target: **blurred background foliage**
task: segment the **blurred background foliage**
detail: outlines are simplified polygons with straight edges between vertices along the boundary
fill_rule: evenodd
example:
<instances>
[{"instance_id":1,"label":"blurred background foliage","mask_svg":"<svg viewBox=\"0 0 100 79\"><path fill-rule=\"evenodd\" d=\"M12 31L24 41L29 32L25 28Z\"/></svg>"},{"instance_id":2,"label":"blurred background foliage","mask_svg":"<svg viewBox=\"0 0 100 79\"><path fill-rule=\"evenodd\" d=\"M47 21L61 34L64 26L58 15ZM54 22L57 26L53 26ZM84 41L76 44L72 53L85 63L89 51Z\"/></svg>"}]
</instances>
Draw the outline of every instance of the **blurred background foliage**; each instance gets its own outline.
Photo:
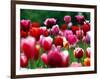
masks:
<instances>
[{"instance_id":1,"label":"blurred background foliage","mask_svg":"<svg viewBox=\"0 0 100 79\"><path fill-rule=\"evenodd\" d=\"M38 22L42 25L40 26L44 26L44 22L46 18L53 18L57 19L57 24L60 25L64 23L65 23L64 20L64 16L66 15L70 15L72 20L73 25L77 25L77 23L75 19L75 16L79 14L79 13L83 13L82 14L85 18L85 19L90 21L90 13L88 12L77 12L63 11L57 11L45 10L41 10L27 9L21 9L20 12L21 16L19 17L22 19L28 19L32 21L30 22Z\"/></svg>"}]
</instances>

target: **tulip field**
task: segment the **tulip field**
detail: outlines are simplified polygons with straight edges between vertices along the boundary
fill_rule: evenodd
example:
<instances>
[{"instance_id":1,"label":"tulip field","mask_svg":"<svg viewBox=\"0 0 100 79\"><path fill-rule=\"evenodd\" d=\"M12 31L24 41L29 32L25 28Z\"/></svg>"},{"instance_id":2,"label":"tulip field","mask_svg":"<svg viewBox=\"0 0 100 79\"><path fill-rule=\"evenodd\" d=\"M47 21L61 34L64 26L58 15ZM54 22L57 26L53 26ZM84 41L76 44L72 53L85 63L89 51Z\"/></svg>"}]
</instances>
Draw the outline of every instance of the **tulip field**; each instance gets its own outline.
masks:
<instances>
[{"instance_id":1,"label":"tulip field","mask_svg":"<svg viewBox=\"0 0 100 79\"><path fill-rule=\"evenodd\" d=\"M91 66L91 45L91 38L90 34L91 30L90 17L90 13L88 12L78 12L62 11L58 11L40 10L22 9L20 11L20 67L23 68L31 69L44 68L50 68L75 67L82 67Z\"/></svg>"}]
</instances>

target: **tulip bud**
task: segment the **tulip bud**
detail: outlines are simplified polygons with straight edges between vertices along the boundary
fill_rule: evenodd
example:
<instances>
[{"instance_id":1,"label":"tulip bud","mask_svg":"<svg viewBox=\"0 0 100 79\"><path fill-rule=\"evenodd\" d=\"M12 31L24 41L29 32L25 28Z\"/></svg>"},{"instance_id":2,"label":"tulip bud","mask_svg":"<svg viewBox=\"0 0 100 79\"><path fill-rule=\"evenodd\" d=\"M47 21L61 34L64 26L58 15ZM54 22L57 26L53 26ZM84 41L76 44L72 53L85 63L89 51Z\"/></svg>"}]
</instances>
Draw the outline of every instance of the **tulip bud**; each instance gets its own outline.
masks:
<instances>
[{"instance_id":1,"label":"tulip bud","mask_svg":"<svg viewBox=\"0 0 100 79\"><path fill-rule=\"evenodd\" d=\"M83 57L84 53L84 50L83 49L78 47L79 48L75 48L74 52L74 56L79 59Z\"/></svg>"},{"instance_id":2,"label":"tulip bud","mask_svg":"<svg viewBox=\"0 0 100 79\"><path fill-rule=\"evenodd\" d=\"M88 57L84 59L84 66L90 66L90 57L89 59Z\"/></svg>"},{"instance_id":3,"label":"tulip bud","mask_svg":"<svg viewBox=\"0 0 100 79\"><path fill-rule=\"evenodd\" d=\"M71 21L71 16L67 16L69 15L65 16L64 15L64 20L67 24L68 23Z\"/></svg>"},{"instance_id":4,"label":"tulip bud","mask_svg":"<svg viewBox=\"0 0 100 79\"><path fill-rule=\"evenodd\" d=\"M48 65L48 60L46 52L45 54L44 52L41 56L41 58L44 63L44 64Z\"/></svg>"}]
</instances>

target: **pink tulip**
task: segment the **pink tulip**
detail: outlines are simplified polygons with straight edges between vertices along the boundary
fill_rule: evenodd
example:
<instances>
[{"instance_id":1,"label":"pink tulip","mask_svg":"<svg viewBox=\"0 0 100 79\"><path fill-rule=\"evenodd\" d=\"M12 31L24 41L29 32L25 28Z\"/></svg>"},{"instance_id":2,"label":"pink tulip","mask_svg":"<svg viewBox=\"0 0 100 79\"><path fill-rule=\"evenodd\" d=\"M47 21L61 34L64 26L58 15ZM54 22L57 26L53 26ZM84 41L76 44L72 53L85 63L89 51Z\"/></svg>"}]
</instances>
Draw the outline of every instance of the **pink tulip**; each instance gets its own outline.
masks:
<instances>
[{"instance_id":1,"label":"pink tulip","mask_svg":"<svg viewBox=\"0 0 100 79\"><path fill-rule=\"evenodd\" d=\"M47 18L44 22L44 24L48 27L46 28L51 28L52 26L56 24L56 19L54 18Z\"/></svg>"},{"instance_id":2,"label":"pink tulip","mask_svg":"<svg viewBox=\"0 0 100 79\"><path fill-rule=\"evenodd\" d=\"M62 65L62 60L63 62L62 57L59 50L56 48L54 49L49 51L48 54L48 65L51 67L61 67Z\"/></svg>"},{"instance_id":3,"label":"pink tulip","mask_svg":"<svg viewBox=\"0 0 100 79\"><path fill-rule=\"evenodd\" d=\"M41 40L41 44L45 51L47 51L51 49L53 40L50 36L46 37L42 37Z\"/></svg>"},{"instance_id":4,"label":"pink tulip","mask_svg":"<svg viewBox=\"0 0 100 79\"><path fill-rule=\"evenodd\" d=\"M68 41L70 45L75 46L77 42L78 41L76 36L74 35L68 35Z\"/></svg>"},{"instance_id":5,"label":"pink tulip","mask_svg":"<svg viewBox=\"0 0 100 79\"><path fill-rule=\"evenodd\" d=\"M76 19L79 24L83 24L85 20L85 17L82 15L79 15L75 16Z\"/></svg>"},{"instance_id":6,"label":"pink tulip","mask_svg":"<svg viewBox=\"0 0 100 79\"><path fill-rule=\"evenodd\" d=\"M26 38L21 39L21 49L27 57L29 59L35 58L34 57L34 48L36 43L35 38L34 38L30 36L29 36Z\"/></svg>"},{"instance_id":7,"label":"pink tulip","mask_svg":"<svg viewBox=\"0 0 100 79\"><path fill-rule=\"evenodd\" d=\"M24 53L21 53L20 58L20 66L23 67L27 67L28 65L28 60Z\"/></svg>"},{"instance_id":8,"label":"pink tulip","mask_svg":"<svg viewBox=\"0 0 100 79\"><path fill-rule=\"evenodd\" d=\"M90 41L91 38L90 37L90 32L88 32L85 34L87 35L82 38L83 42L88 43L89 45Z\"/></svg>"},{"instance_id":9,"label":"pink tulip","mask_svg":"<svg viewBox=\"0 0 100 79\"><path fill-rule=\"evenodd\" d=\"M64 15L64 20L67 24L68 23L71 21L71 16L67 16L69 15L65 16Z\"/></svg>"},{"instance_id":10,"label":"pink tulip","mask_svg":"<svg viewBox=\"0 0 100 79\"><path fill-rule=\"evenodd\" d=\"M41 58L44 63L44 64L48 65L48 60L46 52L45 54L44 52L41 56Z\"/></svg>"},{"instance_id":11,"label":"pink tulip","mask_svg":"<svg viewBox=\"0 0 100 79\"><path fill-rule=\"evenodd\" d=\"M73 35L73 32L70 30L66 30L63 32L63 36L64 35L67 40L69 35Z\"/></svg>"},{"instance_id":12,"label":"pink tulip","mask_svg":"<svg viewBox=\"0 0 100 79\"><path fill-rule=\"evenodd\" d=\"M82 67L82 64L77 62L71 62L73 63L69 66L72 67Z\"/></svg>"},{"instance_id":13,"label":"pink tulip","mask_svg":"<svg viewBox=\"0 0 100 79\"><path fill-rule=\"evenodd\" d=\"M69 54L67 50L65 50L60 53L62 57L62 61L63 59L62 63L62 67L65 67L69 65Z\"/></svg>"},{"instance_id":14,"label":"pink tulip","mask_svg":"<svg viewBox=\"0 0 100 79\"><path fill-rule=\"evenodd\" d=\"M20 23L21 23L21 28L24 30L29 30L30 24L30 20L26 20L22 19Z\"/></svg>"},{"instance_id":15,"label":"pink tulip","mask_svg":"<svg viewBox=\"0 0 100 79\"><path fill-rule=\"evenodd\" d=\"M51 30L52 34L55 35L59 34L59 30L60 30L58 25L54 25Z\"/></svg>"}]
</instances>

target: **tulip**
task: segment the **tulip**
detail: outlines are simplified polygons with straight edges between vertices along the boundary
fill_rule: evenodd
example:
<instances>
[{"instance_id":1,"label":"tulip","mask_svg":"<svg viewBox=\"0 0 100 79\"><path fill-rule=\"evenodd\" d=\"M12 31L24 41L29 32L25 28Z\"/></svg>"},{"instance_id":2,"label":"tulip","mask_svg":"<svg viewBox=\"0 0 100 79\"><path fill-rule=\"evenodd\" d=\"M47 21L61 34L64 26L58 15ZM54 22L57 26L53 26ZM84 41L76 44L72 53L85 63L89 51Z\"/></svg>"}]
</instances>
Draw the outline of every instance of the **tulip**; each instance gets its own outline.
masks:
<instances>
[{"instance_id":1,"label":"tulip","mask_svg":"<svg viewBox=\"0 0 100 79\"><path fill-rule=\"evenodd\" d=\"M73 24L71 23L73 22L69 22L67 26L69 27L67 28L71 28Z\"/></svg>"},{"instance_id":2,"label":"tulip","mask_svg":"<svg viewBox=\"0 0 100 79\"><path fill-rule=\"evenodd\" d=\"M77 30L76 33L77 38L80 40L83 38L84 34L85 33L81 30Z\"/></svg>"},{"instance_id":3,"label":"tulip","mask_svg":"<svg viewBox=\"0 0 100 79\"><path fill-rule=\"evenodd\" d=\"M75 17L77 21L79 24L83 24L85 20L85 17L82 15L76 15Z\"/></svg>"},{"instance_id":4,"label":"tulip","mask_svg":"<svg viewBox=\"0 0 100 79\"><path fill-rule=\"evenodd\" d=\"M33 59L34 57L34 48L36 43L35 38L34 38L30 36L29 36L26 38L21 39L21 49L27 57L29 59Z\"/></svg>"},{"instance_id":5,"label":"tulip","mask_svg":"<svg viewBox=\"0 0 100 79\"><path fill-rule=\"evenodd\" d=\"M90 35L90 33L88 32L87 31L86 36L85 35L82 39L82 41L88 44L90 44L90 38L91 40Z\"/></svg>"},{"instance_id":6,"label":"tulip","mask_svg":"<svg viewBox=\"0 0 100 79\"><path fill-rule=\"evenodd\" d=\"M63 46L66 50L67 49L69 48L69 44L65 37L63 37Z\"/></svg>"},{"instance_id":7,"label":"tulip","mask_svg":"<svg viewBox=\"0 0 100 79\"><path fill-rule=\"evenodd\" d=\"M31 23L31 29L33 27L37 28L40 27L40 23L36 22L32 22L34 23Z\"/></svg>"},{"instance_id":8,"label":"tulip","mask_svg":"<svg viewBox=\"0 0 100 79\"><path fill-rule=\"evenodd\" d=\"M46 37L43 37L43 39L41 39L41 44L45 51L47 51L51 49L52 48L52 44L53 40L50 36Z\"/></svg>"},{"instance_id":9,"label":"tulip","mask_svg":"<svg viewBox=\"0 0 100 79\"><path fill-rule=\"evenodd\" d=\"M75 48L74 52L74 56L79 59L83 57L84 53L84 50L83 49L78 47L79 48Z\"/></svg>"},{"instance_id":10,"label":"tulip","mask_svg":"<svg viewBox=\"0 0 100 79\"><path fill-rule=\"evenodd\" d=\"M43 35L47 37L49 34L49 32L47 28L45 27L40 27L41 33Z\"/></svg>"},{"instance_id":11,"label":"tulip","mask_svg":"<svg viewBox=\"0 0 100 79\"><path fill-rule=\"evenodd\" d=\"M63 46L63 38L60 36L56 36L54 40L54 44L57 46Z\"/></svg>"},{"instance_id":12,"label":"tulip","mask_svg":"<svg viewBox=\"0 0 100 79\"><path fill-rule=\"evenodd\" d=\"M68 35L68 42L71 46L75 46L77 42L78 41L76 36L74 35Z\"/></svg>"},{"instance_id":13,"label":"tulip","mask_svg":"<svg viewBox=\"0 0 100 79\"><path fill-rule=\"evenodd\" d=\"M51 30L52 34L55 35L59 34L59 30L60 30L58 25L54 25Z\"/></svg>"},{"instance_id":14,"label":"tulip","mask_svg":"<svg viewBox=\"0 0 100 79\"><path fill-rule=\"evenodd\" d=\"M20 66L23 67L27 67L28 65L28 60L24 53L21 53L20 58Z\"/></svg>"},{"instance_id":15,"label":"tulip","mask_svg":"<svg viewBox=\"0 0 100 79\"><path fill-rule=\"evenodd\" d=\"M82 25L82 29L84 33L85 36L87 32L90 31L90 24L88 23L86 23Z\"/></svg>"},{"instance_id":16,"label":"tulip","mask_svg":"<svg viewBox=\"0 0 100 79\"><path fill-rule=\"evenodd\" d=\"M41 33L41 32L40 28L34 28L34 27L30 29L29 34L31 36L32 36L37 40L39 40Z\"/></svg>"},{"instance_id":17,"label":"tulip","mask_svg":"<svg viewBox=\"0 0 100 79\"><path fill-rule=\"evenodd\" d=\"M71 31L72 29L73 34L76 34L76 31L80 29L79 26L72 26Z\"/></svg>"},{"instance_id":18,"label":"tulip","mask_svg":"<svg viewBox=\"0 0 100 79\"><path fill-rule=\"evenodd\" d=\"M67 67L69 64L69 54L67 50L65 50L60 53L62 57L62 61L63 59L62 63L62 67Z\"/></svg>"},{"instance_id":19,"label":"tulip","mask_svg":"<svg viewBox=\"0 0 100 79\"><path fill-rule=\"evenodd\" d=\"M84 66L90 66L90 57L89 59L88 57L84 59Z\"/></svg>"},{"instance_id":20,"label":"tulip","mask_svg":"<svg viewBox=\"0 0 100 79\"><path fill-rule=\"evenodd\" d=\"M67 24L68 23L71 21L71 16L66 15L65 17L64 15L64 20Z\"/></svg>"},{"instance_id":21,"label":"tulip","mask_svg":"<svg viewBox=\"0 0 100 79\"><path fill-rule=\"evenodd\" d=\"M48 28L52 28L52 26L56 24L56 19L54 18L47 18L44 22L44 23L47 27Z\"/></svg>"},{"instance_id":22,"label":"tulip","mask_svg":"<svg viewBox=\"0 0 100 79\"><path fill-rule=\"evenodd\" d=\"M63 31L67 29L67 24L62 24L61 27L62 32Z\"/></svg>"},{"instance_id":23,"label":"tulip","mask_svg":"<svg viewBox=\"0 0 100 79\"><path fill-rule=\"evenodd\" d=\"M69 35L73 35L73 32L70 30L66 30L63 32L63 36L64 35L67 40Z\"/></svg>"},{"instance_id":24,"label":"tulip","mask_svg":"<svg viewBox=\"0 0 100 79\"><path fill-rule=\"evenodd\" d=\"M34 59L37 60L38 60L40 53L40 45L35 45L34 50Z\"/></svg>"},{"instance_id":25,"label":"tulip","mask_svg":"<svg viewBox=\"0 0 100 79\"><path fill-rule=\"evenodd\" d=\"M20 36L25 38L28 34L26 34L28 33L23 30L20 31Z\"/></svg>"},{"instance_id":26,"label":"tulip","mask_svg":"<svg viewBox=\"0 0 100 79\"><path fill-rule=\"evenodd\" d=\"M77 62L71 62L73 63L69 66L72 67L82 67L82 64Z\"/></svg>"},{"instance_id":27,"label":"tulip","mask_svg":"<svg viewBox=\"0 0 100 79\"><path fill-rule=\"evenodd\" d=\"M44 64L48 65L48 60L46 52L45 54L44 52L41 56L41 58L44 63Z\"/></svg>"},{"instance_id":28,"label":"tulip","mask_svg":"<svg viewBox=\"0 0 100 79\"><path fill-rule=\"evenodd\" d=\"M91 52L91 48L89 46L86 50L86 57L90 58Z\"/></svg>"},{"instance_id":29,"label":"tulip","mask_svg":"<svg viewBox=\"0 0 100 79\"><path fill-rule=\"evenodd\" d=\"M28 20L22 19L20 23L21 25L21 29L23 29L25 31L29 30L30 26L30 20Z\"/></svg>"},{"instance_id":30,"label":"tulip","mask_svg":"<svg viewBox=\"0 0 100 79\"><path fill-rule=\"evenodd\" d=\"M62 66L62 62L63 60L59 50L56 48L54 49L49 51L48 54L47 59L48 57L48 65L51 67L61 67Z\"/></svg>"}]
</instances>

